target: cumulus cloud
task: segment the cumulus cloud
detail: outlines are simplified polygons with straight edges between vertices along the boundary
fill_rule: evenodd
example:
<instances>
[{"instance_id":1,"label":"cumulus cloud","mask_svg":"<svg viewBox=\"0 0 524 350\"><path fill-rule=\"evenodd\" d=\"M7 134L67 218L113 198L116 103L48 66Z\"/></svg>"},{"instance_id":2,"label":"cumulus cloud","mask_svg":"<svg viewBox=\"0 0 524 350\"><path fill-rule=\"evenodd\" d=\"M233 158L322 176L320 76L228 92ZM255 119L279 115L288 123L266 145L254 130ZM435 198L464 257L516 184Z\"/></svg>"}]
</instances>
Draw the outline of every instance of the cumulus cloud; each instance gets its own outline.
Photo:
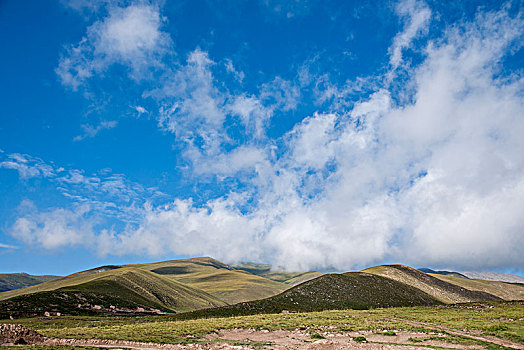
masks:
<instances>
[{"instance_id":1,"label":"cumulus cloud","mask_svg":"<svg viewBox=\"0 0 524 350\"><path fill-rule=\"evenodd\" d=\"M524 222L517 216L522 210L521 192L524 175L524 165L522 161L524 121L520 78L500 79L495 74L502 58L512 44L522 36L522 22L502 12L480 14L475 22L447 30L443 38L428 44L426 60L410 74L416 91L413 102L405 105L395 105L388 90L379 90L368 99L356 104L349 113L317 114L301 122L285 138L288 151L280 159L272 160L269 149L257 162L265 165L253 182L257 185L256 208L243 214L236 205L216 207L213 201L204 209L178 202L173 208L150 212L148 222L131 233L125 233L127 248L134 239L156 232L165 232L172 224L163 220L174 215L179 228L185 222L198 222L196 226L162 237L163 242L173 236L171 250L177 254L204 254L209 250L234 260L261 258L291 269L302 269L310 267L346 269L387 260L414 264L431 263L436 265L475 268L480 266L493 268L523 266L522 233ZM204 236L224 244L231 238L216 222L234 222L244 228L227 247L227 251L205 243L200 250L184 250L190 239ZM149 228L154 222L155 230Z\"/></svg>"},{"instance_id":2,"label":"cumulus cloud","mask_svg":"<svg viewBox=\"0 0 524 350\"><path fill-rule=\"evenodd\" d=\"M87 30L86 36L81 39L79 43L68 48L67 53L61 57L56 72L63 85L76 90L96 74L104 73L112 64L119 64L128 68L130 77L136 80L147 78L151 70L162 66L162 59L169 51L172 44L170 36L162 30L163 20L156 5L144 3L137 3L127 7L109 6L108 15L92 24Z\"/></svg>"},{"instance_id":3,"label":"cumulus cloud","mask_svg":"<svg viewBox=\"0 0 524 350\"><path fill-rule=\"evenodd\" d=\"M96 241L98 251L104 254L189 255L211 255L228 262L247 260L265 260L285 269L302 270L310 268L346 270L387 261L469 269L488 268L519 268L524 265L523 221L521 214L524 208L524 107L522 99L522 78L518 72L508 76L503 68L504 60L522 41L524 25L520 15L513 16L504 8L498 12L480 12L472 23L456 23L424 47L424 60L414 68L406 64L407 75L400 78L393 73L368 78L375 92L355 103L342 104L343 93L328 107L329 113L320 111L304 119L283 137L276 140L264 139L265 124L273 115L276 108L284 111L296 108L302 94L297 86L278 77L262 86L258 95L241 94L233 95L217 86L212 70L215 64L204 51L195 50L162 88L150 94L163 103L159 118L160 127L188 142L186 156L199 162L192 175L237 176L242 185L222 196L198 205L189 199L176 199L162 206L146 203L136 210L137 221L121 230L96 231L95 225L86 223L84 207L21 217L12 228L13 235L23 241L50 247L85 243L88 238ZM389 51L391 73L403 64L402 54L427 28L432 13L424 3L409 0L398 4L397 11L406 26L394 39ZM225 122L233 116L245 126L247 142L224 149L228 140ZM359 81L341 87L329 82L335 92L359 88ZM82 174L71 174L70 181L82 184ZM56 239L51 238L51 227L59 233ZM407 103L398 95L410 95Z\"/></svg>"},{"instance_id":4,"label":"cumulus cloud","mask_svg":"<svg viewBox=\"0 0 524 350\"><path fill-rule=\"evenodd\" d=\"M52 250L61 247L67 246L85 245L89 246L93 240L93 222L86 215L89 211L88 206L80 206L72 210L66 209L55 209L45 212L36 212L33 207L32 203L26 201L23 205L26 210L26 214L16 220L11 229L10 234L15 238L28 245L35 245Z\"/></svg>"}]
</instances>

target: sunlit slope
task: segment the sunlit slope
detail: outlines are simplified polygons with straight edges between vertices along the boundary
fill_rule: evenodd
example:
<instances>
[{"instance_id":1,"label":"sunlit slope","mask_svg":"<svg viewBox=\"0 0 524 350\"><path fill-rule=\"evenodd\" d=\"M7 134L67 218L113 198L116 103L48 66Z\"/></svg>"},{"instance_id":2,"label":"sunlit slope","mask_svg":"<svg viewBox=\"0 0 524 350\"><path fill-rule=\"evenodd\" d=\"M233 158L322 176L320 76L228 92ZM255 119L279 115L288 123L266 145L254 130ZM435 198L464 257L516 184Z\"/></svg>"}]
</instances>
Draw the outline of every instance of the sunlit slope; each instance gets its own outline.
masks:
<instances>
[{"instance_id":1,"label":"sunlit slope","mask_svg":"<svg viewBox=\"0 0 524 350\"><path fill-rule=\"evenodd\" d=\"M505 300L524 300L524 285L520 284L497 281L492 281L476 279L467 279L450 276L434 274L430 275L444 281L469 289L469 290L485 292L496 296Z\"/></svg>"},{"instance_id":2,"label":"sunlit slope","mask_svg":"<svg viewBox=\"0 0 524 350\"><path fill-rule=\"evenodd\" d=\"M497 296L481 291L470 290L458 285L450 283L407 266L401 265L383 265L366 269L361 272L369 273L389 278L414 287L422 291L445 303L458 303L479 301L501 300Z\"/></svg>"},{"instance_id":3,"label":"sunlit slope","mask_svg":"<svg viewBox=\"0 0 524 350\"><path fill-rule=\"evenodd\" d=\"M268 279L286 284L290 286L294 286L307 281L313 279L322 275L322 273L317 271L299 272L273 271L271 270L272 266L269 264L256 263L249 262L233 266L237 269L246 271L251 273Z\"/></svg>"},{"instance_id":4,"label":"sunlit slope","mask_svg":"<svg viewBox=\"0 0 524 350\"><path fill-rule=\"evenodd\" d=\"M225 303L206 293L183 285L178 282L167 279L150 272L134 268L127 267L96 274L96 278L89 278L89 281L52 290L21 295L0 302L2 313L8 312L15 315L24 315L41 314L47 311L75 314L96 313L95 305L103 305L106 310L111 306L134 309L139 307L146 308L152 308L170 312L181 312L224 305Z\"/></svg>"},{"instance_id":5,"label":"sunlit slope","mask_svg":"<svg viewBox=\"0 0 524 350\"><path fill-rule=\"evenodd\" d=\"M132 301L132 293L137 294L141 297L133 301L139 303L143 300L157 304L169 309L177 312L224 305L225 303L204 292L150 272L130 267L127 267L116 270L108 275L83 284L63 288L60 290L69 291L90 292L123 297Z\"/></svg>"},{"instance_id":6,"label":"sunlit slope","mask_svg":"<svg viewBox=\"0 0 524 350\"><path fill-rule=\"evenodd\" d=\"M284 311L295 312L306 312L336 309L363 309L402 306L429 305L438 305L442 302L416 288L382 276L358 272L352 272L343 274L326 274L291 288L275 296L264 299L211 309L199 310L184 314L177 315L177 318L184 319L207 317L222 317L266 313L279 313Z\"/></svg>"},{"instance_id":7,"label":"sunlit slope","mask_svg":"<svg viewBox=\"0 0 524 350\"><path fill-rule=\"evenodd\" d=\"M277 294L288 288L288 285L255 275L248 272L235 269L212 258L205 257L198 258L175 260L155 263L132 265L128 265L141 269L149 271L191 287L204 291L229 304L264 298Z\"/></svg>"},{"instance_id":8,"label":"sunlit slope","mask_svg":"<svg viewBox=\"0 0 524 350\"><path fill-rule=\"evenodd\" d=\"M80 272L36 285L20 289L0 293L0 300L4 300L10 298L22 295L39 292L50 291L65 287L86 283L101 277L107 276L112 274L114 270L120 268L117 266L111 266L107 267L101 267Z\"/></svg>"},{"instance_id":9,"label":"sunlit slope","mask_svg":"<svg viewBox=\"0 0 524 350\"><path fill-rule=\"evenodd\" d=\"M79 273L35 286L0 294L3 299L35 293L49 291L92 293L135 302L137 304L150 307L158 307L175 311L186 311L206 307L211 307L225 305L224 302L202 291L190 287L151 272L131 267L125 267L99 272L93 272L101 269Z\"/></svg>"}]
</instances>

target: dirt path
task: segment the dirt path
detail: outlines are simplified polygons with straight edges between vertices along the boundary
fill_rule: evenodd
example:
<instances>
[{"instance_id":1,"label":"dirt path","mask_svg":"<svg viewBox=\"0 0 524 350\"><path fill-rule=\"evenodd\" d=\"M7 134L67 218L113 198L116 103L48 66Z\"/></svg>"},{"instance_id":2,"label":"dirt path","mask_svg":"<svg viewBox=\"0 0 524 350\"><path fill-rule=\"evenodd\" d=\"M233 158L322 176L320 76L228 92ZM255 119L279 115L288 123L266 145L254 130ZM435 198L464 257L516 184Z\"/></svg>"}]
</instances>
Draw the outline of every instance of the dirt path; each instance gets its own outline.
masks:
<instances>
[{"instance_id":1,"label":"dirt path","mask_svg":"<svg viewBox=\"0 0 524 350\"><path fill-rule=\"evenodd\" d=\"M266 349L401 349L405 350L410 349L428 349L432 348L453 349L480 349L480 346L466 346L463 344L453 344L440 340L429 340L418 344L410 340L416 338L421 339L428 337L428 333L402 332L394 336L388 336L370 331L346 332L334 332L326 331L318 334L325 338L316 340L312 338L311 334L306 331L295 330L291 331L280 330L276 331L270 331L247 329L233 329L229 330L223 330L216 334L210 334L202 340L209 341L221 340L253 342ZM367 342L361 343L354 340L358 337L364 337ZM430 335L439 335L444 336L444 334L435 333ZM268 343L272 343L266 347L262 345Z\"/></svg>"},{"instance_id":2,"label":"dirt path","mask_svg":"<svg viewBox=\"0 0 524 350\"><path fill-rule=\"evenodd\" d=\"M187 344L163 344L113 340L85 339L46 339L43 344L48 345L90 346L95 347L144 350L163 349L204 349L208 350L237 349L298 349L326 350L345 349L388 350L414 350L439 348L444 349L481 349L481 346L466 346L462 344L451 344L444 341L434 340L424 341L424 344L419 344L410 343L410 338L426 338L428 333L402 332L395 336L387 336L369 331L353 332L322 332L323 339L312 339L311 335L305 331L296 330L292 331L280 330L274 331L247 329L230 329L211 334L199 340L203 343ZM355 337L366 337L367 343L356 342ZM250 345L231 345L242 343ZM436 333L433 335L445 335Z\"/></svg>"},{"instance_id":3,"label":"dirt path","mask_svg":"<svg viewBox=\"0 0 524 350\"><path fill-rule=\"evenodd\" d=\"M446 332L450 334L465 337L471 339L478 340L498 345L512 348L517 349L524 349L523 345L518 343L512 342L508 340L503 339L492 336L481 336L473 335L469 333L463 331L452 329L435 324L396 318L390 320L405 322L415 326L419 326L427 328L432 329L438 330L442 332Z\"/></svg>"},{"instance_id":4,"label":"dirt path","mask_svg":"<svg viewBox=\"0 0 524 350\"><path fill-rule=\"evenodd\" d=\"M62 345L122 349L151 350L162 349L166 350L174 349L178 350L187 349L218 350L239 349L310 349L329 350L333 349L404 350L414 350L438 348L443 349L483 349L482 345L474 345L456 344L445 341L446 333L465 337L493 344L519 349L524 349L524 345L497 338L474 335L461 331L448 329L439 325L401 319L394 319L427 329L427 332L398 332L391 336L370 331L346 332L338 332L331 328L326 326L315 337L323 339L313 339L312 334L304 330L282 330L228 329L209 334L192 344L164 344L140 342L117 340L93 339L68 339L46 338L34 331L21 325L12 325L6 326L2 333L4 342L8 342L16 344L38 344L50 346ZM365 342L357 342L358 337L365 339ZM24 342L17 342L20 338Z\"/></svg>"}]
</instances>

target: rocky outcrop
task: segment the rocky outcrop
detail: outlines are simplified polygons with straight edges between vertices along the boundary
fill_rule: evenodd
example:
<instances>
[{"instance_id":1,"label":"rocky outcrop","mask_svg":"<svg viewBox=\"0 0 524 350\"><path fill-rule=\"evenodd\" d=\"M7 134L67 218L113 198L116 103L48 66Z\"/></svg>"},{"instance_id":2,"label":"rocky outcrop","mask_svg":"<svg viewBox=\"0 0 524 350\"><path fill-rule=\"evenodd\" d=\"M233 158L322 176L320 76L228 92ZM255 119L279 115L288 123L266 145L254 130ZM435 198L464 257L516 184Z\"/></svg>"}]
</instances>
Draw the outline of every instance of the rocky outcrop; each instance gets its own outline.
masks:
<instances>
[{"instance_id":1,"label":"rocky outcrop","mask_svg":"<svg viewBox=\"0 0 524 350\"><path fill-rule=\"evenodd\" d=\"M21 325L13 324L0 324L0 345L7 344L29 344L40 343L44 341L45 337L33 330Z\"/></svg>"}]
</instances>

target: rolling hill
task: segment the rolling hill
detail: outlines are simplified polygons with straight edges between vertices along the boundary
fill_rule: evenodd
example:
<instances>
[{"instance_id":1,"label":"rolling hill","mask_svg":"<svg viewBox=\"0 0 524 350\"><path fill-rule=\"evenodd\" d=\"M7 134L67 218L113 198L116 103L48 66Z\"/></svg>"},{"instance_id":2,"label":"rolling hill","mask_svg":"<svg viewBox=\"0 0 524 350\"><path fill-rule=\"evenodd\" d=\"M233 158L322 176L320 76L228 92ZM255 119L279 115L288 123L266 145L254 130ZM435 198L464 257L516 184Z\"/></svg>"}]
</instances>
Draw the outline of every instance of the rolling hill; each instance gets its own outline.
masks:
<instances>
[{"instance_id":1,"label":"rolling hill","mask_svg":"<svg viewBox=\"0 0 524 350\"><path fill-rule=\"evenodd\" d=\"M524 285L462 278L441 274L428 274L404 265L386 265L374 267L358 272L325 275L318 272L287 272L271 271L271 265L250 263L233 267L208 257L141 264L102 266L32 286L0 293L0 318L9 315L28 315L41 314L46 311L73 314L112 313L159 313L163 311L181 313L176 318L227 316L259 313L317 311L329 309L362 309L382 307L432 305L481 301L510 300L522 300L524 296Z\"/></svg>"},{"instance_id":2,"label":"rolling hill","mask_svg":"<svg viewBox=\"0 0 524 350\"><path fill-rule=\"evenodd\" d=\"M319 311L333 309L364 309L384 307L434 305L443 304L439 300L412 286L381 276L359 272L350 272L343 274L326 274L291 288L275 296L260 300L240 303L233 305L209 309L205 309L177 315L177 319L186 319L204 317L221 317L245 315L263 313L302 312Z\"/></svg>"},{"instance_id":3,"label":"rolling hill","mask_svg":"<svg viewBox=\"0 0 524 350\"><path fill-rule=\"evenodd\" d=\"M41 299L62 300L62 309L71 311L73 306L82 304L82 298L105 305L111 300L112 305L130 307L147 307L172 312L180 312L225 305L272 296L288 288L286 284L277 282L236 269L211 258L194 258L146 264L104 266L84 271L29 287L0 293L0 304L2 300L17 304L24 310L29 310L31 305L36 307L39 302L37 296Z\"/></svg>"},{"instance_id":4,"label":"rolling hill","mask_svg":"<svg viewBox=\"0 0 524 350\"><path fill-rule=\"evenodd\" d=\"M486 271L481 272L460 272L469 278L474 279L488 280L515 283L519 283L524 284L524 277L518 275L507 273L501 273Z\"/></svg>"},{"instance_id":5,"label":"rolling hill","mask_svg":"<svg viewBox=\"0 0 524 350\"><path fill-rule=\"evenodd\" d=\"M442 302L447 304L480 301L502 300L499 297L483 291L476 291L467 289L459 285L453 284L425 273L410 267L402 265L382 265L363 270L361 271L381 276L386 277L411 286L416 288L432 296Z\"/></svg>"},{"instance_id":6,"label":"rolling hill","mask_svg":"<svg viewBox=\"0 0 524 350\"><path fill-rule=\"evenodd\" d=\"M248 263L244 263L234 266L235 269L242 270L246 271L251 273L268 279L286 284L290 286L294 286L312 279L318 277L322 275L322 273L317 271L299 272L272 271L272 265L268 264L265 264L249 262Z\"/></svg>"},{"instance_id":7,"label":"rolling hill","mask_svg":"<svg viewBox=\"0 0 524 350\"><path fill-rule=\"evenodd\" d=\"M141 269L146 270L183 284L203 291L229 304L234 304L240 302L264 298L280 293L289 287L288 285L241 270L238 270L230 266L208 257L174 260L148 264L128 265Z\"/></svg>"},{"instance_id":8,"label":"rolling hill","mask_svg":"<svg viewBox=\"0 0 524 350\"><path fill-rule=\"evenodd\" d=\"M444 281L466 288L473 291L478 291L485 292L498 297L502 299L510 301L515 300L524 300L524 284L513 283L498 281L494 281L475 279L467 279L437 274L432 276Z\"/></svg>"},{"instance_id":9,"label":"rolling hill","mask_svg":"<svg viewBox=\"0 0 524 350\"><path fill-rule=\"evenodd\" d=\"M1 309L6 313L17 315L43 314L45 312L56 312L72 314L88 314L100 312L131 312L135 309L141 308L156 309L169 312L183 312L202 308L226 305L224 302L206 293L150 272L130 267L124 267L95 273L81 273L69 278L49 282L45 288L38 288L36 292L17 295L6 300L0 301Z\"/></svg>"},{"instance_id":10,"label":"rolling hill","mask_svg":"<svg viewBox=\"0 0 524 350\"><path fill-rule=\"evenodd\" d=\"M463 278L468 279L468 277L458 272L453 271L437 270L433 270L429 268L418 268L419 271L429 274L438 275L446 275L455 277L459 278Z\"/></svg>"},{"instance_id":11,"label":"rolling hill","mask_svg":"<svg viewBox=\"0 0 524 350\"><path fill-rule=\"evenodd\" d=\"M40 275L40 276L25 274L27 273L14 273L10 274L0 274L0 292L23 288L26 287L36 285L41 283L59 278L59 276L47 275Z\"/></svg>"}]
</instances>

